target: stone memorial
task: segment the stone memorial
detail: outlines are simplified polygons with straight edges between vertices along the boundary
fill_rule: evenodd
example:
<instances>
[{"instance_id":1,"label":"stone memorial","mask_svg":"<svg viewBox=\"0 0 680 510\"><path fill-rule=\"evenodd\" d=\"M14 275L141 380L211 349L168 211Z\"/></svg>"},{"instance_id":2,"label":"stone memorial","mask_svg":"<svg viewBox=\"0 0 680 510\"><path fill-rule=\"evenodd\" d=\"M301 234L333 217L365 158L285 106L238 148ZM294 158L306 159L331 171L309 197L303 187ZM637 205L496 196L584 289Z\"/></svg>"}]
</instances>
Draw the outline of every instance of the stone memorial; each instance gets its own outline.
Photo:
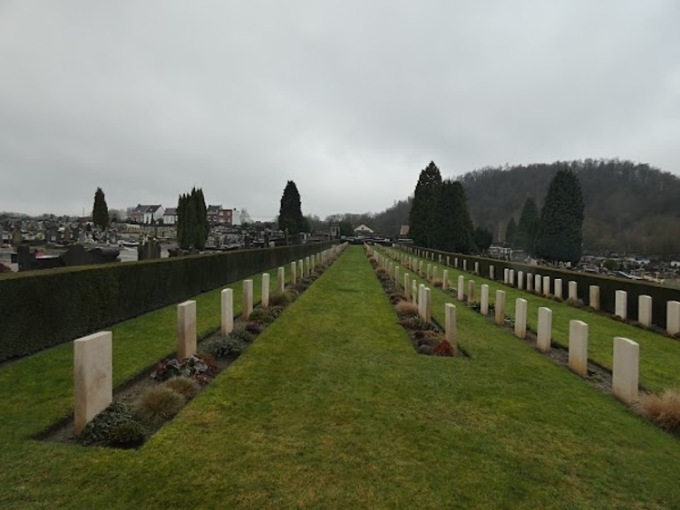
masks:
<instances>
[{"instance_id":1,"label":"stone memorial","mask_svg":"<svg viewBox=\"0 0 680 510\"><path fill-rule=\"evenodd\" d=\"M74 413L75 433L79 434L92 419L112 402L112 333L108 331L103 331L73 341L74 357L74 396L75 400Z\"/></svg>"},{"instance_id":2,"label":"stone memorial","mask_svg":"<svg viewBox=\"0 0 680 510\"><path fill-rule=\"evenodd\" d=\"M514 286L515 284L515 271L512 269L510 269L508 275L509 282L508 280L508 282L510 286Z\"/></svg>"},{"instance_id":3,"label":"stone memorial","mask_svg":"<svg viewBox=\"0 0 680 510\"><path fill-rule=\"evenodd\" d=\"M492 280L494 280L495 276L495 269L494 265L490 265L489 268L489 278Z\"/></svg>"},{"instance_id":4,"label":"stone memorial","mask_svg":"<svg viewBox=\"0 0 680 510\"><path fill-rule=\"evenodd\" d=\"M489 303L489 284L482 284L480 294L480 313L485 316L488 315Z\"/></svg>"},{"instance_id":5,"label":"stone memorial","mask_svg":"<svg viewBox=\"0 0 680 510\"><path fill-rule=\"evenodd\" d=\"M195 354L196 350L196 301L190 300L182 303L177 306L177 356L179 360L185 359Z\"/></svg>"},{"instance_id":6,"label":"stone memorial","mask_svg":"<svg viewBox=\"0 0 680 510\"><path fill-rule=\"evenodd\" d=\"M526 337L527 323L527 303L526 299L521 298L517 298L515 308L515 320L514 333L516 337L523 339Z\"/></svg>"},{"instance_id":7,"label":"stone memorial","mask_svg":"<svg viewBox=\"0 0 680 510\"><path fill-rule=\"evenodd\" d=\"M600 310L600 287L595 285L589 285L589 306L596 310Z\"/></svg>"},{"instance_id":8,"label":"stone memorial","mask_svg":"<svg viewBox=\"0 0 680 510\"><path fill-rule=\"evenodd\" d=\"M615 291L615 316L617 316L624 320L628 319L627 318L627 292L620 290Z\"/></svg>"},{"instance_id":9,"label":"stone memorial","mask_svg":"<svg viewBox=\"0 0 680 510\"><path fill-rule=\"evenodd\" d=\"M467 271L467 259L463 259L463 271Z\"/></svg>"},{"instance_id":10,"label":"stone memorial","mask_svg":"<svg viewBox=\"0 0 680 510\"><path fill-rule=\"evenodd\" d=\"M578 294L577 289L578 289L576 281L569 281L568 286L568 299L576 301L578 298Z\"/></svg>"},{"instance_id":11,"label":"stone memorial","mask_svg":"<svg viewBox=\"0 0 680 510\"><path fill-rule=\"evenodd\" d=\"M404 296L406 300L410 300L410 276L408 273L404 273L403 278L403 280Z\"/></svg>"},{"instance_id":12,"label":"stone memorial","mask_svg":"<svg viewBox=\"0 0 680 510\"><path fill-rule=\"evenodd\" d=\"M639 367L639 344L623 337L614 337L613 358L612 385L612 391L615 396L627 404L632 404L638 399Z\"/></svg>"},{"instance_id":13,"label":"stone memorial","mask_svg":"<svg viewBox=\"0 0 680 510\"><path fill-rule=\"evenodd\" d=\"M552 315L551 309L544 307L539 307L538 312L537 344L538 349L542 352L549 352L551 345Z\"/></svg>"},{"instance_id":14,"label":"stone memorial","mask_svg":"<svg viewBox=\"0 0 680 510\"><path fill-rule=\"evenodd\" d=\"M576 373L582 376L587 376L588 362L588 326L585 322L578 320L570 320L569 333L569 368Z\"/></svg>"},{"instance_id":15,"label":"stone memorial","mask_svg":"<svg viewBox=\"0 0 680 510\"><path fill-rule=\"evenodd\" d=\"M667 304L667 318L666 316L667 331L670 335L674 335L680 332L680 301L668 301Z\"/></svg>"},{"instance_id":16,"label":"stone memorial","mask_svg":"<svg viewBox=\"0 0 680 510\"><path fill-rule=\"evenodd\" d=\"M645 295L640 295L638 298L638 322L644 326L649 327L652 325L652 300L651 296Z\"/></svg>"},{"instance_id":17,"label":"stone memorial","mask_svg":"<svg viewBox=\"0 0 680 510\"><path fill-rule=\"evenodd\" d=\"M463 275L459 275L458 279L457 294L457 298L460 302L464 300L464 277Z\"/></svg>"},{"instance_id":18,"label":"stone memorial","mask_svg":"<svg viewBox=\"0 0 680 510\"><path fill-rule=\"evenodd\" d=\"M233 320L234 316L233 305L233 291L230 287L221 291L221 335L227 335L233 331Z\"/></svg>"},{"instance_id":19,"label":"stone memorial","mask_svg":"<svg viewBox=\"0 0 680 510\"><path fill-rule=\"evenodd\" d=\"M253 280L247 279L249 280L243 280L243 310L242 314L243 320L248 320L249 317L253 310Z\"/></svg>"},{"instance_id":20,"label":"stone memorial","mask_svg":"<svg viewBox=\"0 0 680 510\"><path fill-rule=\"evenodd\" d=\"M284 267L280 267L279 266L277 275L278 287L278 292L282 294L285 290L285 269Z\"/></svg>"},{"instance_id":21,"label":"stone memorial","mask_svg":"<svg viewBox=\"0 0 680 510\"><path fill-rule=\"evenodd\" d=\"M563 299L563 290L562 279L555 279L554 282L554 296L560 299Z\"/></svg>"},{"instance_id":22,"label":"stone memorial","mask_svg":"<svg viewBox=\"0 0 680 510\"><path fill-rule=\"evenodd\" d=\"M261 286L262 284L261 293L261 306L265 308L269 307L269 301L270 279L270 273L262 273L262 279Z\"/></svg>"},{"instance_id":23,"label":"stone memorial","mask_svg":"<svg viewBox=\"0 0 680 510\"><path fill-rule=\"evenodd\" d=\"M295 261L291 262L291 281L293 285L296 284L297 278L297 266Z\"/></svg>"},{"instance_id":24,"label":"stone memorial","mask_svg":"<svg viewBox=\"0 0 680 510\"><path fill-rule=\"evenodd\" d=\"M505 291L498 290L496 291L495 308L495 322L499 325L503 325L505 320Z\"/></svg>"},{"instance_id":25,"label":"stone memorial","mask_svg":"<svg viewBox=\"0 0 680 510\"><path fill-rule=\"evenodd\" d=\"M507 285L509 281L509 270L508 268L504 268L504 278L503 283Z\"/></svg>"},{"instance_id":26,"label":"stone memorial","mask_svg":"<svg viewBox=\"0 0 680 510\"><path fill-rule=\"evenodd\" d=\"M456 312L456 308L454 304L448 303L445 306L445 338L455 349L457 344L457 335Z\"/></svg>"},{"instance_id":27,"label":"stone memorial","mask_svg":"<svg viewBox=\"0 0 680 510\"><path fill-rule=\"evenodd\" d=\"M551 287L550 282L550 277L548 276L544 276L542 280L542 285L543 295L547 298L550 294Z\"/></svg>"},{"instance_id":28,"label":"stone memorial","mask_svg":"<svg viewBox=\"0 0 680 510\"><path fill-rule=\"evenodd\" d=\"M415 281L415 277L411 282L411 294L413 303L418 304L417 295L418 289L416 279Z\"/></svg>"},{"instance_id":29,"label":"stone memorial","mask_svg":"<svg viewBox=\"0 0 680 510\"><path fill-rule=\"evenodd\" d=\"M540 295L542 292L542 279L540 275L535 275L534 278L534 289L535 293Z\"/></svg>"},{"instance_id":30,"label":"stone memorial","mask_svg":"<svg viewBox=\"0 0 680 510\"><path fill-rule=\"evenodd\" d=\"M533 287L534 279L533 275L529 273L527 273L526 278L526 290L530 292L533 291Z\"/></svg>"},{"instance_id":31,"label":"stone memorial","mask_svg":"<svg viewBox=\"0 0 680 510\"><path fill-rule=\"evenodd\" d=\"M448 289L449 285L449 275L448 270L444 270L443 272L442 281L442 290L446 291Z\"/></svg>"},{"instance_id":32,"label":"stone memorial","mask_svg":"<svg viewBox=\"0 0 680 510\"><path fill-rule=\"evenodd\" d=\"M518 273L518 277L517 282L518 289L523 290L524 288L524 275L523 271L519 271Z\"/></svg>"},{"instance_id":33,"label":"stone memorial","mask_svg":"<svg viewBox=\"0 0 680 510\"><path fill-rule=\"evenodd\" d=\"M469 280L468 283L467 302L470 303L475 301L475 281L473 280Z\"/></svg>"}]
</instances>

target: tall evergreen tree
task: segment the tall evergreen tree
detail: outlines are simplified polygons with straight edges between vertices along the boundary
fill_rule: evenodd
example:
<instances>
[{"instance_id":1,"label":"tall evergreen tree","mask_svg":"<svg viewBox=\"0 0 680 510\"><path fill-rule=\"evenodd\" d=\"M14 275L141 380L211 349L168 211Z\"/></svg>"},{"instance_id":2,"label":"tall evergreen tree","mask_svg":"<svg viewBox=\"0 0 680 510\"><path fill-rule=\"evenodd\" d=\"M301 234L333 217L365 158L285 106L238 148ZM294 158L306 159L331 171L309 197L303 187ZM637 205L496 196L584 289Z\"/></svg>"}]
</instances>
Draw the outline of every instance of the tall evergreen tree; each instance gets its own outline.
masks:
<instances>
[{"instance_id":1,"label":"tall evergreen tree","mask_svg":"<svg viewBox=\"0 0 680 510\"><path fill-rule=\"evenodd\" d=\"M462 253L471 253L475 248L473 226L467 208L467 202L466 195L461 183L457 181L446 180L442 183L435 211L431 233L432 243L431 247L446 251Z\"/></svg>"},{"instance_id":2,"label":"tall evergreen tree","mask_svg":"<svg viewBox=\"0 0 680 510\"><path fill-rule=\"evenodd\" d=\"M535 255L535 243L540 221L538 210L535 201L531 198L527 198L523 207L519 222L515 234L515 245L521 248L531 255Z\"/></svg>"},{"instance_id":3,"label":"tall evergreen tree","mask_svg":"<svg viewBox=\"0 0 680 510\"><path fill-rule=\"evenodd\" d=\"M110 222L108 209L104 193L101 188L98 187L95 193L92 213L93 223L104 231L108 226Z\"/></svg>"},{"instance_id":4,"label":"tall evergreen tree","mask_svg":"<svg viewBox=\"0 0 680 510\"><path fill-rule=\"evenodd\" d=\"M486 252L492 243L493 239L492 233L487 229L480 226L475 229L474 236L474 241L479 252L484 253Z\"/></svg>"},{"instance_id":5,"label":"tall evergreen tree","mask_svg":"<svg viewBox=\"0 0 680 510\"><path fill-rule=\"evenodd\" d=\"M416 186L412 203L409 215L409 224L410 226L409 235L413 240L416 245L426 247L433 247L434 243L435 211L437 207L440 192L442 185L441 173L433 161L426 168L421 171L418 182Z\"/></svg>"},{"instance_id":6,"label":"tall evergreen tree","mask_svg":"<svg viewBox=\"0 0 680 510\"><path fill-rule=\"evenodd\" d=\"M178 243L181 249L189 249L194 248L200 250L204 250L210 228L207 217L207 210L202 189L193 188L190 194L183 194L179 196L177 208L178 221L177 222L177 233Z\"/></svg>"},{"instance_id":7,"label":"tall evergreen tree","mask_svg":"<svg viewBox=\"0 0 680 510\"><path fill-rule=\"evenodd\" d=\"M295 235L300 233L306 226L301 209L301 201L299 192L294 181L288 181L285 188L281 199L279 216L278 221L279 229L284 231L287 229L289 235Z\"/></svg>"},{"instance_id":8,"label":"tall evergreen tree","mask_svg":"<svg viewBox=\"0 0 680 510\"><path fill-rule=\"evenodd\" d=\"M507 225L506 230L505 237L505 241L508 246L513 247L515 243L516 232L517 230L517 226L513 217L512 216Z\"/></svg>"},{"instance_id":9,"label":"tall evergreen tree","mask_svg":"<svg viewBox=\"0 0 680 510\"><path fill-rule=\"evenodd\" d=\"M569 169L564 169L558 171L550 183L541 214L540 231L537 238L536 245L537 255L551 261L578 263L582 254L582 227L584 215L584 203L579 180L575 173Z\"/></svg>"}]
</instances>

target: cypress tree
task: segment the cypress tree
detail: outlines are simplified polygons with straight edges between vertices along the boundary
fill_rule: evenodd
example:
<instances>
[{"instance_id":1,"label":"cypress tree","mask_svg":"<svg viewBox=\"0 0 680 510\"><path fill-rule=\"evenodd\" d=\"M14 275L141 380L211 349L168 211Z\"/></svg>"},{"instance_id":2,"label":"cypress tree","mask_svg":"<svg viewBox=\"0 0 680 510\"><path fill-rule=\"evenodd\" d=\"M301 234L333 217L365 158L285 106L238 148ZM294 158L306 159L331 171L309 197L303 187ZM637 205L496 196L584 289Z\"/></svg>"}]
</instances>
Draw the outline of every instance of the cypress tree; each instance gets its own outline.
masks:
<instances>
[{"instance_id":1,"label":"cypress tree","mask_svg":"<svg viewBox=\"0 0 680 510\"><path fill-rule=\"evenodd\" d=\"M537 207L535 201L531 198L527 198L523 207L519 222L515 234L515 245L520 247L529 254L535 255L535 242L538 231L539 223L539 216Z\"/></svg>"},{"instance_id":2,"label":"cypress tree","mask_svg":"<svg viewBox=\"0 0 680 510\"><path fill-rule=\"evenodd\" d=\"M536 243L536 251L539 256L551 261L570 262L575 265L580 260L582 252L582 227L584 215L584 203L578 178L574 172L568 169L563 169L558 171L550 183L541 214L540 231Z\"/></svg>"},{"instance_id":3,"label":"cypress tree","mask_svg":"<svg viewBox=\"0 0 680 510\"><path fill-rule=\"evenodd\" d=\"M492 234L488 229L481 227L476 227L474 234L474 240L478 250L482 253L486 252L492 243L493 238Z\"/></svg>"},{"instance_id":4,"label":"cypress tree","mask_svg":"<svg viewBox=\"0 0 680 510\"><path fill-rule=\"evenodd\" d=\"M186 250L193 248L200 250L204 250L209 232L209 226L207 216L207 210L204 199L202 189L193 188L190 194L181 194L178 199L177 212L178 217L177 226L177 235L178 243L180 248Z\"/></svg>"},{"instance_id":5,"label":"cypress tree","mask_svg":"<svg viewBox=\"0 0 680 510\"><path fill-rule=\"evenodd\" d=\"M437 207L440 192L442 185L442 180L440 172L434 162L430 162L428 166L421 171L418 182L416 186L412 203L409 215L409 224L410 226L409 235L413 240L416 245L426 247L434 247L435 211Z\"/></svg>"},{"instance_id":6,"label":"cypress tree","mask_svg":"<svg viewBox=\"0 0 680 510\"><path fill-rule=\"evenodd\" d=\"M513 217L512 216L507 225L506 230L505 241L508 246L513 247L515 243L515 235L516 237L517 226Z\"/></svg>"},{"instance_id":7,"label":"cypress tree","mask_svg":"<svg viewBox=\"0 0 680 510\"><path fill-rule=\"evenodd\" d=\"M288 181L284 190L280 203L280 209L278 221L279 229L283 231L288 229L288 235L298 235L306 226L301 210L301 204L300 195L294 181Z\"/></svg>"},{"instance_id":8,"label":"cypress tree","mask_svg":"<svg viewBox=\"0 0 680 510\"><path fill-rule=\"evenodd\" d=\"M461 183L457 181L446 180L442 183L435 211L432 231L433 247L441 250L462 253L471 253L475 248L473 226L467 207L467 201L465 191Z\"/></svg>"},{"instance_id":9,"label":"cypress tree","mask_svg":"<svg viewBox=\"0 0 680 510\"><path fill-rule=\"evenodd\" d=\"M105 230L108 226L110 222L108 208L106 202L104 193L101 188L97 187L94 197L93 209L92 213L93 223L102 230Z\"/></svg>"}]
</instances>

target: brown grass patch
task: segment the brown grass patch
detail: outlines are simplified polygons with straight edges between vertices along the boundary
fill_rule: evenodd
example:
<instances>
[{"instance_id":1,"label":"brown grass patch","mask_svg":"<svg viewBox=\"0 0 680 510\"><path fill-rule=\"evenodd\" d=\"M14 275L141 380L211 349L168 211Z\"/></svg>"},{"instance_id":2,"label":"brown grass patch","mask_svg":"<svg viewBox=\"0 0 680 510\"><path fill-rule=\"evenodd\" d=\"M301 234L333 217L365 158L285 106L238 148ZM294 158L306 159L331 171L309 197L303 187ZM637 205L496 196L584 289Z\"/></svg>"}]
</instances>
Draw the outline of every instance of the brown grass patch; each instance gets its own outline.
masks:
<instances>
[{"instance_id":1,"label":"brown grass patch","mask_svg":"<svg viewBox=\"0 0 680 510\"><path fill-rule=\"evenodd\" d=\"M680 433L680 389L670 389L664 391L661 395L653 394L642 395L637 405L638 411L659 427L670 432Z\"/></svg>"},{"instance_id":2,"label":"brown grass patch","mask_svg":"<svg viewBox=\"0 0 680 510\"><path fill-rule=\"evenodd\" d=\"M440 278L434 278L432 281L432 285L435 287L441 288L443 284L443 280Z\"/></svg>"},{"instance_id":3,"label":"brown grass patch","mask_svg":"<svg viewBox=\"0 0 680 510\"><path fill-rule=\"evenodd\" d=\"M395 307L396 310L399 315L411 315L418 316L418 309L417 304L404 300L398 303Z\"/></svg>"}]
</instances>

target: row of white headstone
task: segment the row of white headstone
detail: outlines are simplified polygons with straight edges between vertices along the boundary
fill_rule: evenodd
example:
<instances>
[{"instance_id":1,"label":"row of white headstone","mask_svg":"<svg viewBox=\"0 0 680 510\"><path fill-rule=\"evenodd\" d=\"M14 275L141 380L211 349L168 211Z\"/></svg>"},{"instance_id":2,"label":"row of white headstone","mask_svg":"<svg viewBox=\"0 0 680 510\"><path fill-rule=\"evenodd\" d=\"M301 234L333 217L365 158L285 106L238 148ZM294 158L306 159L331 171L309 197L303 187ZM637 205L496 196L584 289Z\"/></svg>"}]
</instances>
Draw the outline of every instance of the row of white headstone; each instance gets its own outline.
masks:
<instances>
[{"instance_id":1,"label":"row of white headstone","mask_svg":"<svg viewBox=\"0 0 680 510\"><path fill-rule=\"evenodd\" d=\"M75 400L74 415L75 432L80 433L89 422L112 402L112 344L113 336L111 331L103 331L74 340L74 396ZM177 305L177 359L185 359L195 354L197 343L196 314L196 301L189 300ZM302 278L314 270L315 264L326 263L337 257L346 246L346 244L336 245L312 256L291 263L291 279L295 284L297 275ZM221 333L226 335L232 331L234 322L233 289L228 288L221 290ZM253 279L243 280L243 298L242 317L246 321L254 309ZM270 273L262 273L261 307L269 307ZM277 290L282 294L285 289L285 267L279 267L277 271Z\"/></svg>"},{"instance_id":2,"label":"row of white headstone","mask_svg":"<svg viewBox=\"0 0 680 510\"><path fill-rule=\"evenodd\" d=\"M613 343L612 391L616 397L629 404L633 403L638 399L639 385L639 344L625 337L615 337ZM569 369L584 377L588 375L588 324L579 320L571 320L569 327ZM551 349L552 329L552 310L541 306L538 310L538 321L536 345L539 351L546 353ZM514 334L519 338L525 339L527 331L527 300L517 297L515 309ZM455 304L445 304L446 339L455 346L457 340ZM505 291L497 289L496 293L494 322L499 325L503 325L505 321ZM409 267L415 267L417 272L428 278L436 278L436 265L432 275L428 264L427 272L423 273L422 262L412 259L400 259ZM489 285L482 284L480 296L480 314L487 316L489 307ZM457 297L459 301L464 301L465 278L461 274L458 278ZM475 294L475 282L469 279L467 301L473 301ZM409 274L404 274L404 288L408 290ZM447 281L448 271L444 270L442 285ZM419 298L425 286L420 284ZM391 257L398 257L398 253L390 252ZM398 276L398 265L393 269ZM414 279L412 284L414 289L416 284ZM426 298L429 302L429 291Z\"/></svg>"}]
</instances>

